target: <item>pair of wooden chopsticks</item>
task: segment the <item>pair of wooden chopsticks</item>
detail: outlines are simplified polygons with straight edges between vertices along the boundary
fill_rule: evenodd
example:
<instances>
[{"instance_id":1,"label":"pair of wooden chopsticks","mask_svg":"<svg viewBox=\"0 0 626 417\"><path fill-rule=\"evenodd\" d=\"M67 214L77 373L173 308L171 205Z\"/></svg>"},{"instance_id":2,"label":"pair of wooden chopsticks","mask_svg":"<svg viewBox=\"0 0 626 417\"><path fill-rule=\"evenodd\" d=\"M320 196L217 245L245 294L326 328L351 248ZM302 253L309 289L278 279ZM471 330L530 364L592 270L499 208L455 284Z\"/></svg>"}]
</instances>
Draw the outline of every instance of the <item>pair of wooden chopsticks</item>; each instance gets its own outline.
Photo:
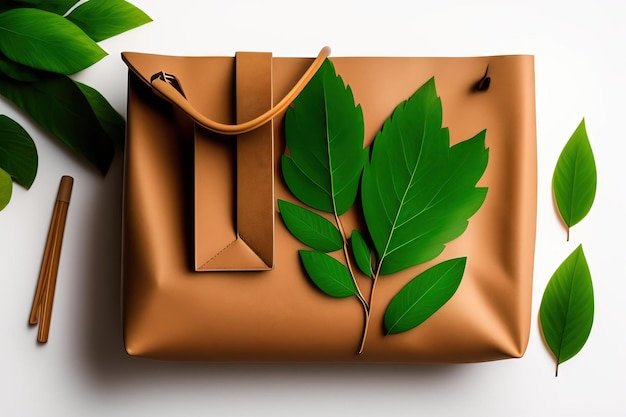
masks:
<instances>
[{"instance_id":1,"label":"pair of wooden chopsticks","mask_svg":"<svg viewBox=\"0 0 626 417\"><path fill-rule=\"evenodd\" d=\"M46 343L48 339L52 310L61 250L66 220L73 184L73 178L69 176L63 176L61 179L49 229L40 272L29 320L30 325L39 324L37 340L41 343Z\"/></svg>"}]
</instances>

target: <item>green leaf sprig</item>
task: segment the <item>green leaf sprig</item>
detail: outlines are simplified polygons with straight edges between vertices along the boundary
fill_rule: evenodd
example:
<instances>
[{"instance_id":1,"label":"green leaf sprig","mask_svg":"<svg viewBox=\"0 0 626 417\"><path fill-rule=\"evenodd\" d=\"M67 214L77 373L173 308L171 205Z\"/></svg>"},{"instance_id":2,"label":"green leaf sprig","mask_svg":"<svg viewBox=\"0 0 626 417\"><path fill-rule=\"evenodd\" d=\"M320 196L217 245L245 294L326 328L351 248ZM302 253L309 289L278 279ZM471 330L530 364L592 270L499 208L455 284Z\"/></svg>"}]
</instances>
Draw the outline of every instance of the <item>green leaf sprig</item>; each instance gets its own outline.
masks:
<instances>
[{"instance_id":1,"label":"green leaf sprig","mask_svg":"<svg viewBox=\"0 0 626 417\"><path fill-rule=\"evenodd\" d=\"M42 127L105 174L108 170L114 154L114 146L123 144L125 121L99 92L91 87L73 80L69 76L94 64L108 54L96 43L149 22L150 18L135 6L123 0L89 0L77 6L79 0L8 0L0 4L0 93L13 102ZM35 144L27 133L15 122L5 116L0 116L0 211L10 201L12 180L27 188L31 186L36 175L38 162Z\"/></svg>"},{"instance_id":2,"label":"green leaf sprig","mask_svg":"<svg viewBox=\"0 0 626 417\"><path fill-rule=\"evenodd\" d=\"M314 250L300 250L299 255L307 275L320 290L333 297L342 298L356 297L362 305L365 319L359 353L363 352L368 332L376 285L382 275L392 274L434 259L444 250L445 244L461 235L467 227L469 219L483 204L488 189L475 186L487 167L488 151L485 147L485 130L465 141L450 147L448 128L442 128L442 107L433 78L419 88L409 99L399 104L375 138L371 149L364 147L364 124L360 105L356 105L351 90L336 73L331 62L327 60L287 111L285 118L286 151L281 160L283 178L291 193L310 209L282 200L277 203L285 225L296 238ZM387 334L403 332L416 327L440 309L456 293L465 269L466 257L442 262L421 273L402 288L387 307L383 323ZM353 231L348 240L340 217L354 206L359 190L367 232ZM353 263L368 278L369 296L364 298ZM312 210L328 213L335 223L316 213ZM330 255L342 249L342 255Z\"/></svg>"}]
</instances>

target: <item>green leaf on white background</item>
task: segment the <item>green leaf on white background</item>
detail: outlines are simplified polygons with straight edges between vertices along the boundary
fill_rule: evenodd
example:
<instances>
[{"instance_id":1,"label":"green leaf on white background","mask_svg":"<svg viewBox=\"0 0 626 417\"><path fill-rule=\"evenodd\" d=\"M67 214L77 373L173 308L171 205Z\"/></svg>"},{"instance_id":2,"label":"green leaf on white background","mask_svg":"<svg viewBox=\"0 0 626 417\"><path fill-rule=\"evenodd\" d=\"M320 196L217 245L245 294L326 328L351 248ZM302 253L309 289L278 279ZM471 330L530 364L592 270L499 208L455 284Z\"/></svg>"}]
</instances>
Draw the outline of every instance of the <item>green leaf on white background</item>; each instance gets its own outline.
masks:
<instances>
[{"instance_id":1,"label":"green leaf on white background","mask_svg":"<svg viewBox=\"0 0 626 417\"><path fill-rule=\"evenodd\" d=\"M454 294L459 286L465 270L466 258L462 257L445 261L428 269L420 274L403 287L390 302L384 315L384 326L387 334L394 334L411 330L424 322L443 306Z\"/></svg>"},{"instance_id":2,"label":"green leaf on white background","mask_svg":"<svg viewBox=\"0 0 626 417\"><path fill-rule=\"evenodd\" d=\"M29 134L17 123L5 115L0 115L0 168L7 173L18 183L28 189L32 184L36 176L38 164L38 157L35 145Z\"/></svg>"},{"instance_id":3,"label":"green leaf on white background","mask_svg":"<svg viewBox=\"0 0 626 417\"><path fill-rule=\"evenodd\" d=\"M314 251L300 250L299 253L304 267L308 275L318 288L328 295L339 298L343 298L353 296L357 294L357 289L346 266L325 253Z\"/></svg>"},{"instance_id":4,"label":"green leaf on white background","mask_svg":"<svg viewBox=\"0 0 626 417\"><path fill-rule=\"evenodd\" d=\"M68 146L72 150L85 157L103 173L107 172L114 153L114 145L102 128L88 101L79 87L67 76L58 75L35 83L24 83L7 80L0 80L0 94L8 98L25 111L38 123Z\"/></svg>"},{"instance_id":5,"label":"green leaf on white background","mask_svg":"<svg viewBox=\"0 0 626 417\"><path fill-rule=\"evenodd\" d=\"M125 137L125 120L98 91L91 87L77 81L74 81L88 101L102 128L113 142L120 147L123 145Z\"/></svg>"},{"instance_id":6,"label":"green leaf on white background","mask_svg":"<svg viewBox=\"0 0 626 417\"><path fill-rule=\"evenodd\" d=\"M13 61L34 68L64 74L73 74L95 63L107 55L102 49L77 26L62 16L46 11L30 8L18 8L0 13L0 51Z\"/></svg>"},{"instance_id":7,"label":"green leaf on white background","mask_svg":"<svg viewBox=\"0 0 626 417\"><path fill-rule=\"evenodd\" d=\"M11 177L8 173L1 169L0 170L0 210L4 209L9 202L11 198L12 192L12 181Z\"/></svg>"},{"instance_id":8,"label":"green leaf on white background","mask_svg":"<svg viewBox=\"0 0 626 417\"><path fill-rule=\"evenodd\" d=\"M325 252L331 252L340 249L343 245L343 240L339 231L332 223L320 215L300 206L284 200L278 200L278 204L281 216L288 230L299 240L306 245L318 251Z\"/></svg>"},{"instance_id":9,"label":"green leaf on white background","mask_svg":"<svg viewBox=\"0 0 626 417\"><path fill-rule=\"evenodd\" d=\"M137 7L126 1L122 0L90 0L76 7L66 18L80 27L90 38L97 42L109 38L152 21L152 19Z\"/></svg>"},{"instance_id":10,"label":"green leaf on white background","mask_svg":"<svg viewBox=\"0 0 626 417\"><path fill-rule=\"evenodd\" d=\"M556 359L556 374L558 377L558 369L559 365L575 356L585 344L590 334L594 317L594 294L591 276L582 245L579 245L566 259L559 267L549 281L544 292L539 311L539 316L543 338Z\"/></svg>"},{"instance_id":11,"label":"green leaf on white background","mask_svg":"<svg viewBox=\"0 0 626 417\"><path fill-rule=\"evenodd\" d=\"M372 270L372 257L371 251L365 240L359 231L355 229L352 233L350 240L354 258L361 272L370 277L373 275Z\"/></svg>"},{"instance_id":12,"label":"green leaf on white background","mask_svg":"<svg viewBox=\"0 0 626 417\"><path fill-rule=\"evenodd\" d=\"M114 144L123 145L125 133L125 120L96 89L57 74L73 74L95 63L107 55L93 39L102 40L151 21L149 17L135 6L123 0L90 0L80 2L76 0L5 0L0 3L0 93L13 102L45 129L74 151L87 159L103 173L107 172L114 153ZM36 149L30 136L16 123L4 116L0 116L0 167L3 173L2 208L8 203L12 190L12 182L7 184L7 176L27 188L31 186L36 175L38 162ZM81 3L75 10L71 9Z\"/></svg>"},{"instance_id":13,"label":"green leaf on white background","mask_svg":"<svg viewBox=\"0 0 626 417\"><path fill-rule=\"evenodd\" d=\"M0 52L0 73L14 80L26 82L31 82L36 81L45 76L45 72L17 63L11 60Z\"/></svg>"},{"instance_id":14,"label":"green leaf on white background","mask_svg":"<svg viewBox=\"0 0 626 417\"><path fill-rule=\"evenodd\" d=\"M569 241L569 229L581 221L589 212L595 198L597 182L597 175L595 161L586 130L584 118L568 141L558 159L553 176L553 191L558 210L564 222L568 229L567 234Z\"/></svg>"},{"instance_id":15,"label":"green leaf on white background","mask_svg":"<svg viewBox=\"0 0 626 417\"><path fill-rule=\"evenodd\" d=\"M3 0L3 3L0 7L0 11L16 8L30 7L51 12L56 14L63 15L73 6L79 1L77 0Z\"/></svg>"}]
</instances>

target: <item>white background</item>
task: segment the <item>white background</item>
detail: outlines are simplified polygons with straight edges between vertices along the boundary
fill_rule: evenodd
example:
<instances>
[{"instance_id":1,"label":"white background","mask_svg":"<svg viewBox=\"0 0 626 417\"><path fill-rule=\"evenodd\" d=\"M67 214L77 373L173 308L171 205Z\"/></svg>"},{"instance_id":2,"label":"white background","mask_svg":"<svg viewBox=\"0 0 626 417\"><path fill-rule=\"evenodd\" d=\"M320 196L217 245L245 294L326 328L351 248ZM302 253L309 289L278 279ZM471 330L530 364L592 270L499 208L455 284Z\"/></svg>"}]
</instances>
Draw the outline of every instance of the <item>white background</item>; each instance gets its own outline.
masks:
<instances>
[{"instance_id":1,"label":"white background","mask_svg":"<svg viewBox=\"0 0 626 417\"><path fill-rule=\"evenodd\" d=\"M5 416L201 416L366 416L370 415L487 416L626 416L626 305L625 260L626 168L624 120L626 116L626 28L623 1L489 1L443 0L429 2L389 0L382 1L196 0L134 0L155 22L100 43L111 55L74 77L99 89L121 113L125 112L126 70L118 55L123 50L196 55L231 55L238 50L272 51L278 56L314 56L322 45L331 45L334 56L353 55L459 56L524 53L536 55L537 130L539 167L538 229L533 304L533 323L528 351L522 359L470 365L421 365L189 364L152 362L126 356L121 340L119 290L122 157L119 153L105 179L43 132L6 100L0 100L0 112L16 119L28 129L37 144L40 160L38 176L30 192L16 187L10 204L0 215L0 415ZM543 289L555 269L579 243L583 243L594 281L596 301L595 323L588 343L577 357L561 366L559 378L554 377L553 359L541 341L536 316ZM596 158L599 181L595 204L587 218L573 229L569 244L554 211L549 183L559 152L584 116ZM76 177L66 230L49 344L36 345L36 329L26 325L58 183L64 173Z\"/></svg>"}]
</instances>

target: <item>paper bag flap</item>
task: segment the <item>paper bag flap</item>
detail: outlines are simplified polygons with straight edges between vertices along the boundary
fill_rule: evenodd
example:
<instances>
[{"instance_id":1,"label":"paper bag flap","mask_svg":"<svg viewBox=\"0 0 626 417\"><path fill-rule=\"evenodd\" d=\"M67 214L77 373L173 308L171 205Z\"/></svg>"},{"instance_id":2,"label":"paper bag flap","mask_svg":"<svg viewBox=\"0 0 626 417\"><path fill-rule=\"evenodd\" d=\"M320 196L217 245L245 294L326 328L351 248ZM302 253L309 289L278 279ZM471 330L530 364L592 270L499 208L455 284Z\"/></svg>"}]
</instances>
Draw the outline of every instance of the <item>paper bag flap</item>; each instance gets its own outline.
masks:
<instances>
[{"instance_id":1,"label":"paper bag flap","mask_svg":"<svg viewBox=\"0 0 626 417\"><path fill-rule=\"evenodd\" d=\"M194 268L198 271L237 270L265 270L273 268L274 246L273 142L273 126L272 121L254 130L237 136L225 136L214 133L196 125L194 129L193 223L194 239ZM153 75L161 73L174 75L188 101L206 116L218 121L231 124L248 120L272 107L272 54L254 53L241 53L235 57L174 57L135 53L122 53L123 59L133 73L149 87Z\"/></svg>"}]
</instances>

